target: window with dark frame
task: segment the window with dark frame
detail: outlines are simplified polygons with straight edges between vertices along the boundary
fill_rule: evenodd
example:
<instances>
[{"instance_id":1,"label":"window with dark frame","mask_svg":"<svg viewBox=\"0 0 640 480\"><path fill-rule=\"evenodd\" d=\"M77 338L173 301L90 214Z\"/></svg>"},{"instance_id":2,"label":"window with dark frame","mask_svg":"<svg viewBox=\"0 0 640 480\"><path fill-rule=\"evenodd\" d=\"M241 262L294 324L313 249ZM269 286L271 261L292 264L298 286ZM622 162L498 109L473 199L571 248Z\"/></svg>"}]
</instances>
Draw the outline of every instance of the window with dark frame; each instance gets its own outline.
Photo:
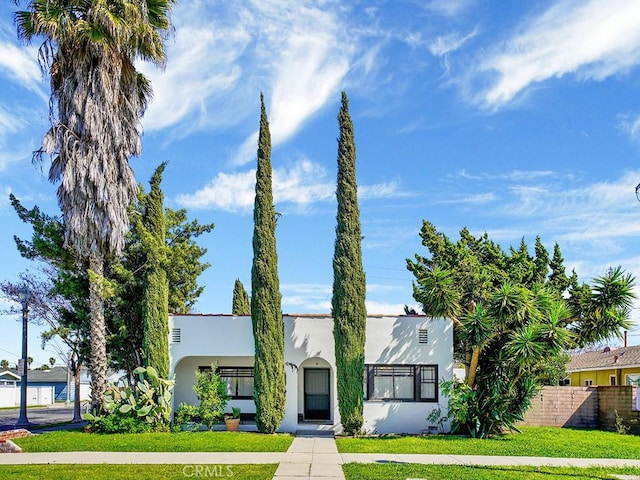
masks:
<instances>
[{"instance_id":1,"label":"window with dark frame","mask_svg":"<svg viewBox=\"0 0 640 480\"><path fill-rule=\"evenodd\" d=\"M230 399L253 399L254 381L254 367L218 367L217 372L223 382L227 383L227 393ZM199 367L199 371L210 371L212 367Z\"/></svg>"},{"instance_id":2,"label":"window with dark frame","mask_svg":"<svg viewBox=\"0 0 640 480\"><path fill-rule=\"evenodd\" d=\"M417 401L422 402L438 402L438 365L366 365L365 372L366 376L365 383L365 400Z\"/></svg>"}]
</instances>

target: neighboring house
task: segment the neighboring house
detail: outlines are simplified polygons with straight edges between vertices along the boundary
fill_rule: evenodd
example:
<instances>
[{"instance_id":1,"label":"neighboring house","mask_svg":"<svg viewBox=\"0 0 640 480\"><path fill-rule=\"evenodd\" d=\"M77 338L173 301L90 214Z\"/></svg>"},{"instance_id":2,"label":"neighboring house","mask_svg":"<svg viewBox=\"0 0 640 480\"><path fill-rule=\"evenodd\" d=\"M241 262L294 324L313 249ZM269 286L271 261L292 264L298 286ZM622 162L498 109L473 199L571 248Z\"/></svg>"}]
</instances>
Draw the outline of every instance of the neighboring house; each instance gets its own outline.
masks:
<instances>
[{"instance_id":1,"label":"neighboring house","mask_svg":"<svg viewBox=\"0 0 640 480\"><path fill-rule=\"evenodd\" d=\"M28 405L44 405L67 400L67 390L69 393L69 401L73 401L75 396L74 387L74 380L72 376L68 376L66 367L58 366L47 370L33 369L28 370L28 382L27 401ZM8 370L0 373L0 388L4 387L0 394L0 406L11 406L18 405L20 400L20 393L21 379L16 370ZM89 378L84 371L81 377L81 400L89 399L90 391ZM9 393L10 388L13 392Z\"/></svg>"},{"instance_id":2,"label":"neighboring house","mask_svg":"<svg viewBox=\"0 0 640 480\"><path fill-rule=\"evenodd\" d=\"M440 392L439 381L453 379L453 325L449 319L433 319L422 316L395 316L367 315L365 356L364 429L370 432L418 433L427 427L426 417L435 407L447 412L448 401ZM253 395L254 343L251 316L213 315L175 315L169 317L171 375L175 375L174 410L182 402L198 404L193 388L196 372L216 363L221 376L229 384L230 406L241 407L243 414L255 414ZM336 372L332 317L328 315L306 315L284 315L286 394L285 416L279 431L292 432L316 424L323 424L336 431L341 430L336 391Z\"/></svg>"},{"instance_id":3,"label":"neighboring house","mask_svg":"<svg viewBox=\"0 0 640 480\"><path fill-rule=\"evenodd\" d=\"M16 373L8 370L0 371L0 407L8 407L15 406L18 398L16 385L20 378Z\"/></svg>"},{"instance_id":4,"label":"neighboring house","mask_svg":"<svg viewBox=\"0 0 640 480\"><path fill-rule=\"evenodd\" d=\"M631 346L629 347L613 348L607 347L603 349L574 355L567 366L567 371L570 375L570 386L577 386L636 385L640 385L640 346Z\"/></svg>"},{"instance_id":5,"label":"neighboring house","mask_svg":"<svg viewBox=\"0 0 640 480\"><path fill-rule=\"evenodd\" d=\"M29 370L27 378L29 387L53 387L53 402L66 400L66 395L68 382L73 382L68 377L66 367L58 366L45 370ZM21 382L18 379L17 386L19 387Z\"/></svg>"}]
</instances>

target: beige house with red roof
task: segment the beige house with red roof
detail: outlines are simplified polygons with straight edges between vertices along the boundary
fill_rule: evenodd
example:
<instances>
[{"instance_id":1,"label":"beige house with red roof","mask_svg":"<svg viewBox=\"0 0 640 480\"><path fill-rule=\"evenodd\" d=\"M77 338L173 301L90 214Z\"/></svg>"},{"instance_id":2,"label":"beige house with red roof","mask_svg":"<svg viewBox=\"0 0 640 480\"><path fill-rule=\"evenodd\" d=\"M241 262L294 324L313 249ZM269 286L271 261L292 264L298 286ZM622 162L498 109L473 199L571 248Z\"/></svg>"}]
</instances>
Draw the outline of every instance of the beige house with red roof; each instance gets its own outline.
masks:
<instances>
[{"instance_id":1,"label":"beige house with red roof","mask_svg":"<svg viewBox=\"0 0 640 480\"><path fill-rule=\"evenodd\" d=\"M567 371L570 375L570 386L640 385L640 346L630 346L617 348L606 347L600 350L574 355L567 366Z\"/></svg>"}]
</instances>

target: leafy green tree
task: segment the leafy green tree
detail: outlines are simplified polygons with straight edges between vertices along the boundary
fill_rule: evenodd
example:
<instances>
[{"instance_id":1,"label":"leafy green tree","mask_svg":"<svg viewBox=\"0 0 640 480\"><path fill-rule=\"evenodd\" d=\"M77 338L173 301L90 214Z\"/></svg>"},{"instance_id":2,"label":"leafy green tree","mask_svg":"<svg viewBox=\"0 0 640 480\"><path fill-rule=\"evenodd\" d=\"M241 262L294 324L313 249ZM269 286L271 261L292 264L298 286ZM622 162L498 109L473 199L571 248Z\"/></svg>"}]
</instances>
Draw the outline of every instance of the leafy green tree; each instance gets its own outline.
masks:
<instances>
[{"instance_id":1,"label":"leafy green tree","mask_svg":"<svg viewBox=\"0 0 640 480\"><path fill-rule=\"evenodd\" d=\"M109 262L106 275L115 287L115 295L108 304L107 317L109 335L108 339L111 367L117 370L124 370L131 382L135 381L134 371L137 366L145 362L142 347L144 328L142 299L144 295L145 281L147 277L147 270L151 264L148 259L149 251L148 237L143 219L148 215L146 206L151 192L146 193L140 185L137 201L131 211L132 223L122 258ZM186 209L174 210L165 207L165 255L164 268L168 283L168 310L174 313L188 313L203 291L204 287L198 284L198 276L211 265L200 260L207 250L197 244L196 239L201 235L212 231L215 224L201 224L196 220L188 221Z\"/></svg>"},{"instance_id":2,"label":"leafy green tree","mask_svg":"<svg viewBox=\"0 0 640 480\"><path fill-rule=\"evenodd\" d=\"M18 250L23 257L40 262L44 265L39 276L27 274L21 276L21 282L27 283L36 301L31 307L35 317L45 319L50 328L43 334L46 341L59 337L72 353L68 364L79 390L81 370L89 351L88 337L89 333L88 280L87 271L71 249L64 246L64 226L61 218L45 215L36 207L30 210L24 208L12 194L10 200L20 219L32 226L33 234L30 242L14 237ZM110 369L126 371L130 384L135 382L134 370L143 362L142 348L143 330L142 310L143 286L147 264L147 247L143 245L141 227L148 195L141 186L138 193L138 200L130 212L132 221L122 257L107 263L106 278L114 293L106 304L107 341ZM167 267L169 284L169 303L174 312L188 312L203 290L197 281L198 275L210 265L200 261L206 250L196 244L197 237L213 230L214 224L200 225L197 220L188 221L186 210L173 211L167 208L165 212L167 229L166 234ZM5 295L17 301L18 283L2 282L0 288ZM77 404L77 418L81 421L79 404Z\"/></svg>"},{"instance_id":3,"label":"leafy green tree","mask_svg":"<svg viewBox=\"0 0 640 480\"><path fill-rule=\"evenodd\" d=\"M136 196L137 188L133 172L128 162L129 158L140 154L140 138L139 121L151 96L151 84L145 76L136 70L135 61L141 59L163 66L165 61L164 41L171 28L169 16L173 0L111 2L63 0L55 3L34 0L26 2L26 10L15 13L18 36L28 42L37 37L44 37L40 50L43 69L47 69L51 82L51 127L44 137L40 155L49 153L53 158L48 178L53 182L61 181L58 191L58 198L64 219L66 243L72 247L78 256L89 263L89 303L91 315L91 360L92 408L99 409L107 385L106 332L104 314L104 262L110 255L119 255L123 248L129 225L127 209Z\"/></svg>"},{"instance_id":4,"label":"leafy green tree","mask_svg":"<svg viewBox=\"0 0 640 480\"><path fill-rule=\"evenodd\" d=\"M17 293L20 285L27 285L31 296L30 309L34 317L45 323L49 328L42 333L42 342L50 342L55 338L59 338L66 348L67 365L74 380L74 410L73 423L82 421L80 405L80 379L90 348L88 339L90 327L89 320L89 309L87 301L89 289L86 265L79 262L73 251L64 245L64 227L60 218L46 215L36 206L29 210L24 207L12 193L9 199L19 218L33 227L31 240L23 240L14 236L18 252L25 258L39 262L41 266L39 276L32 272L21 274L18 282L0 282L0 289L5 296L17 301Z\"/></svg>"},{"instance_id":5,"label":"leafy green tree","mask_svg":"<svg viewBox=\"0 0 640 480\"><path fill-rule=\"evenodd\" d=\"M259 430L264 433L274 433L284 418L286 383L284 371L284 328L281 310L281 297L279 285L275 231L276 225L276 212L273 204L271 154L271 139L263 96L261 93L261 112L258 145L254 213L251 313L255 347L254 374L254 398L256 406L256 423Z\"/></svg>"},{"instance_id":6,"label":"leafy green tree","mask_svg":"<svg viewBox=\"0 0 640 480\"><path fill-rule=\"evenodd\" d=\"M4 370L7 370L9 367L9 361L5 359L1 359L3 360L0 360L0 368Z\"/></svg>"},{"instance_id":7,"label":"leafy green tree","mask_svg":"<svg viewBox=\"0 0 640 480\"><path fill-rule=\"evenodd\" d=\"M503 428L514 428L515 422L522 419L539 385L549 378L551 367L566 358L564 352L567 348L599 341L619 334L628 327L629 311L633 297L633 278L618 268L594 280L594 288L578 284L576 275L565 281L559 246L554 249L554 257L545 270L544 262L549 260L538 240L535 259L529 256L523 241L517 249L511 248L507 254L486 236L474 239L465 228L460 232L460 240L454 243L424 220L421 234L423 245L431 252L429 257L416 255L415 261L407 260L407 267L415 275L414 296L427 315L447 317L453 319L456 357L464 362L468 371L466 386L451 384L444 389L452 396L450 404L453 410L454 426L480 437L487 437ZM559 293L562 285L569 286L569 298L565 300ZM547 278L541 274L550 268L551 273Z\"/></svg>"},{"instance_id":8,"label":"leafy green tree","mask_svg":"<svg viewBox=\"0 0 640 480\"><path fill-rule=\"evenodd\" d=\"M144 329L142 342L144 361L146 367L152 366L161 378L169 378L168 313L168 298L169 286L166 271L166 231L165 216L163 208L163 195L160 185L166 163L162 163L155 171L150 182L151 187L144 206L145 211L139 226L142 242L145 248L147 261L143 284L142 315Z\"/></svg>"},{"instance_id":9,"label":"leafy green tree","mask_svg":"<svg viewBox=\"0 0 640 480\"><path fill-rule=\"evenodd\" d=\"M566 271L564 265L564 260L561 253L559 245L555 242L554 247L553 255L549 265L551 273L548 279L547 286L548 290L558 295L562 296L572 283L570 278L566 276ZM577 277L573 282L577 281Z\"/></svg>"},{"instance_id":10,"label":"leafy green tree","mask_svg":"<svg viewBox=\"0 0 640 480\"><path fill-rule=\"evenodd\" d=\"M235 279L233 294L232 311L232 315L250 315L250 302L249 297L242 283L239 279Z\"/></svg>"},{"instance_id":11,"label":"leafy green tree","mask_svg":"<svg viewBox=\"0 0 640 480\"><path fill-rule=\"evenodd\" d=\"M366 322L366 309L365 305L366 289L362 260L361 242L362 238L357 197L356 166L356 153L353 126L348 109L348 99L346 93L342 91L342 103L338 118L340 133L338 141L337 211L337 223L333 262L334 278L333 282L332 311L334 322L334 335L336 358L337 397L342 426L347 434L355 434L361 431L363 423L363 397L364 357Z\"/></svg>"},{"instance_id":12,"label":"leafy green tree","mask_svg":"<svg viewBox=\"0 0 640 480\"><path fill-rule=\"evenodd\" d=\"M204 234L209 233L214 230L214 223L200 224L197 219L188 220L186 209L173 210L169 208L165 208L167 232L167 276L169 283L169 312L174 313L189 313L203 292L205 287L198 283L198 278L205 270L211 266L208 262L203 262L202 257L207 253L207 249L197 244L197 238Z\"/></svg>"},{"instance_id":13,"label":"leafy green tree","mask_svg":"<svg viewBox=\"0 0 640 480\"><path fill-rule=\"evenodd\" d=\"M196 382L193 387L195 393L200 402L198 412L200 420L211 430L213 425L223 417L225 408L228 400L227 389L226 383L221 379L217 371L217 367L214 363L209 370L196 371Z\"/></svg>"},{"instance_id":14,"label":"leafy green tree","mask_svg":"<svg viewBox=\"0 0 640 480\"><path fill-rule=\"evenodd\" d=\"M53 368L56 362L56 358L54 357L50 357L48 361L49 361L49 364L51 368Z\"/></svg>"},{"instance_id":15,"label":"leafy green tree","mask_svg":"<svg viewBox=\"0 0 640 480\"><path fill-rule=\"evenodd\" d=\"M550 260L548 251L547 250L542 243L540 236L536 236L535 243L535 254L534 267L533 282L540 285L544 284L548 276Z\"/></svg>"}]
</instances>

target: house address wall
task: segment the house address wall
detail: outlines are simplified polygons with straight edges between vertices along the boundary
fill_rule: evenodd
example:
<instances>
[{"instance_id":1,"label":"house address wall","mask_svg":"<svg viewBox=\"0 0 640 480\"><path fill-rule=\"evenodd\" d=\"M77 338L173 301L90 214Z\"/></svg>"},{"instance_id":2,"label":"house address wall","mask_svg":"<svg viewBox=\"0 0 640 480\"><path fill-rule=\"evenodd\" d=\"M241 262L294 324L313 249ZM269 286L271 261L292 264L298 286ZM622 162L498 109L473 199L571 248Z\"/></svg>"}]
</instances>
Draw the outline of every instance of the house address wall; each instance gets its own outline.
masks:
<instances>
[{"instance_id":1,"label":"house address wall","mask_svg":"<svg viewBox=\"0 0 640 480\"><path fill-rule=\"evenodd\" d=\"M637 423L630 423L632 433L640 433L640 411L635 409L638 387L626 386L574 387L564 386L555 387L545 386L532 401L532 406L525 416L525 420L519 425L591 428L598 428L606 430L615 430L615 410L626 423L635 419Z\"/></svg>"}]
</instances>

